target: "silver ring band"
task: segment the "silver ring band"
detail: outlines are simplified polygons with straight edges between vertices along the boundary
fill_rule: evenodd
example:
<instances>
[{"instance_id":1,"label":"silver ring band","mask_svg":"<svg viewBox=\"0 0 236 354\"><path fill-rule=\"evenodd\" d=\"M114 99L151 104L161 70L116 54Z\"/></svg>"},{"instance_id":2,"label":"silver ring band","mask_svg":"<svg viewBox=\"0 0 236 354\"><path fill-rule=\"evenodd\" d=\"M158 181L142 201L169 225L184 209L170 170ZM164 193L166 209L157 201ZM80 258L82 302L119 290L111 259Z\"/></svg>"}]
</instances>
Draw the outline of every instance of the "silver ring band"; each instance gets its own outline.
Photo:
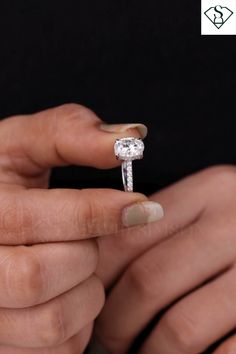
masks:
<instances>
[{"instance_id":1,"label":"silver ring band","mask_svg":"<svg viewBox=\"0 0 236 354\"><path fill-rule=\"evenodd\" d=\"M123 161L121 166L122 172L122 177L124 188L125 191L129 192L133 192L133 177L132 164L132 160L127 160Z\"/></svg>"}]
</instances>

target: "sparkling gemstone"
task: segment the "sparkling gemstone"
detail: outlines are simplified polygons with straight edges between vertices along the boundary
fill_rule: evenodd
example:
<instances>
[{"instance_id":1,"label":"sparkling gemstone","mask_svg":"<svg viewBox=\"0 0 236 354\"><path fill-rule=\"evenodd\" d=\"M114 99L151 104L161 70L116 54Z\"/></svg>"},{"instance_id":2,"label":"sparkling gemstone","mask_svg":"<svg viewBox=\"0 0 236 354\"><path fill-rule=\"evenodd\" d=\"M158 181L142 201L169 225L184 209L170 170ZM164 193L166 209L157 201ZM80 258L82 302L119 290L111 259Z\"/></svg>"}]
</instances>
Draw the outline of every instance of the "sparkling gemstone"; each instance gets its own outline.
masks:
<instances>
[{"instance_id":1,"label":"sparkling gemstone","mask_svg":"<svg viewBox=\"0 0 236 354\"><path fill-rule=\"evenodd\" d=\"M114 146L114 151L117 158L124 160L133 160L143 158L144 144L141 139L136 138L132 137L126 137L128 138L117 139Z\"/></svg>"}]
</instances>

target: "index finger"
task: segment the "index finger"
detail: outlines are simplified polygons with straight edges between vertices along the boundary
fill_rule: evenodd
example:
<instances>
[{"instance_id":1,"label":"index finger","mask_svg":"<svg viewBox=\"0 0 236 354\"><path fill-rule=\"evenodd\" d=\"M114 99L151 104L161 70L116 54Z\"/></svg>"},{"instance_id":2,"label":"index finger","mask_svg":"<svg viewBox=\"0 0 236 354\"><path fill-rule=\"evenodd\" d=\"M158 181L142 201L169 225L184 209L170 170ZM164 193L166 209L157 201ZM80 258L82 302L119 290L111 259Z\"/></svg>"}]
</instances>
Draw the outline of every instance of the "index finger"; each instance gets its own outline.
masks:
<instances>
[{"instance_id":1,"label":"index finger","mask_svg":"<svg viewBox=\"0 0 236 354\"><path fill-rule=\"evenodd\" d=\"M141 224L157 220L164 215L159 203L149 202L143 194L122 192L117 190L105 189L86 189L82 190L62 189L40 190L42 189L27 189L29 190L6 191L2 191L0 197L0 244L32 244L44 242L62 241L66 241L83 239L116 233L121 229L130 225Z\"/></svg>"}]
</instances>

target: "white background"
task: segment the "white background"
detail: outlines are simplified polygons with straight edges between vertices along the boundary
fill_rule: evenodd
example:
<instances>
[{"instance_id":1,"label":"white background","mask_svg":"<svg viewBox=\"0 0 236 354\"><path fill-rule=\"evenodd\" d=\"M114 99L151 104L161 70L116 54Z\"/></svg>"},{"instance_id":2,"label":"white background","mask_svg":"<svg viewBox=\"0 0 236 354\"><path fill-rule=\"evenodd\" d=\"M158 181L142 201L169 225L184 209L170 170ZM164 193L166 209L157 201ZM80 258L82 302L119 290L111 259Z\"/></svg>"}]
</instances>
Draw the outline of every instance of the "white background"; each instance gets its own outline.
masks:
<instances>
[{"instance_id":1,"label":"white background","mask_svg":"<svg viewBox=\"0 0 236 354\"><path fill-rule=\"evenodd\" d=\"M201 34L204 35L236 35L236 0L201 0ZM215 26L207 17L204 13L207 10L211 7L217 6L215 5L225 6L229 8L230 10L234 12L232 15L222 27L218 29Z\"/></svg>"}]
</instances>

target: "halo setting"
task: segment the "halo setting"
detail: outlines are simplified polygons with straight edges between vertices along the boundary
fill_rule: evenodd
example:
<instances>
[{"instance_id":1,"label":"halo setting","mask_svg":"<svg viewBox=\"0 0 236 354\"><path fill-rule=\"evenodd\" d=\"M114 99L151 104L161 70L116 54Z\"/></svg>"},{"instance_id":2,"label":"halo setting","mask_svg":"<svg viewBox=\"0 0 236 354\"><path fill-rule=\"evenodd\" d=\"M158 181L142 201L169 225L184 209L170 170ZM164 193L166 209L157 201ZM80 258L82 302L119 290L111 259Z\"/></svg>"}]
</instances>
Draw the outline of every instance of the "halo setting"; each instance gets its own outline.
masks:
<instances>
[{"instance_id":1,"label":"halo setting","mask_svg":"<svg viewBox=\"0 0 236 354\"><path fill-rule=\"evenodd\" d=\"M127 138L117 139L114 146L114 151L117 158L117 159L124 160L131 160L140 159L143 157L144 145L143 141L140 138L128 137Z\"/></svg>"}]
</instances>

